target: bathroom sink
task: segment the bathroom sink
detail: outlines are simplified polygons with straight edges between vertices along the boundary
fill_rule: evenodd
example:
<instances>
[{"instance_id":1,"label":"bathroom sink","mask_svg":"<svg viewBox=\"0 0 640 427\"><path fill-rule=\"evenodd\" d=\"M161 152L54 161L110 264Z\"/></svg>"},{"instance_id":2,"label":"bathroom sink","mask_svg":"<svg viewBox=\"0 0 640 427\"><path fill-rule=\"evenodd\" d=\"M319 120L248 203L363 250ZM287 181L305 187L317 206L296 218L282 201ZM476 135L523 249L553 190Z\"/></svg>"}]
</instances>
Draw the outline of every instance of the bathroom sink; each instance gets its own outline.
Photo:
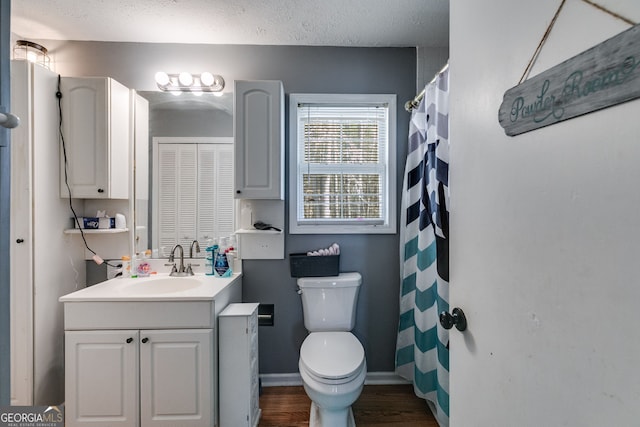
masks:
<instances>
[{"instance_id":1,"label":"bathroom sink","mask_svg":"<svg viewBox=\"0 0 640 427\"><path fill-rule=\"evenodd\" d=\"M210 328L214 319L228 303L241 301L242 295L241 272L227 278L221 278L197 273L193 276L174 277L161 273L144 278L115 278L79 290L58 299L64 303L65 321L65 330L110 329L173 329Z\"/></svg>"},{"instance_id":2,"label":"bathroom sink","mask_svg":"<svg viewBox=\"0 0 640 427\"><path fill-rule=\"evenodd\" d=\"M174 293L184 292L203 285L203 281L196 277L158 277L156 278L142 279L134 280L136 279L129 280L127 284L123 284L122 290L126 292L130 292L137 295L150 295Z\"/></svg>"}]
</instances>

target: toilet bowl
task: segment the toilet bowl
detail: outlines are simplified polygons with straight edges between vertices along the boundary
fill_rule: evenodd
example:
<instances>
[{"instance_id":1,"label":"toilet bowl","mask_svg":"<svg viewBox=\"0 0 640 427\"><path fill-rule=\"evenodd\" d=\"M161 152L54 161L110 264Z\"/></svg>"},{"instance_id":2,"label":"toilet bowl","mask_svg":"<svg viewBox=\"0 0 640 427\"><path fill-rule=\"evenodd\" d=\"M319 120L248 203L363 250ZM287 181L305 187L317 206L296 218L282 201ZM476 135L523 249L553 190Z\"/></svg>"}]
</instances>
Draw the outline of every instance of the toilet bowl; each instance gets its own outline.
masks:
<instances>
[{"instance_id":1,"label":"toilet bowl","mask_svg":"<svg viewBox=\"0 0 640 427\"><path fill-rule=\"evenodd\" d=\"M307 336L302 345L300 353L299 368L305 390L312 402L310 421L310 427L339 427L356 426L350 406L357 400L361 393L366 375L366 364L363 347L356 337L350 332L313 332Z\"/></svg>"},{"instance_id":2,"label":"toilet bowl","mask_svg":"<svg viewBox=\"0 0 640 427\"><path fill-rule=\"evenodd\" d=\"M309 427L351 427L356 425L350 406L356 401L362 391L366 374L366 362L363 346L351 331L355 327L357 295L363 278L356 272L347 272L336 276L301 278L297 280L303 306L304 324L309 333L303 342L300 350L299 369L305 391L312 402Z\"/></svg>"}]
</instances>

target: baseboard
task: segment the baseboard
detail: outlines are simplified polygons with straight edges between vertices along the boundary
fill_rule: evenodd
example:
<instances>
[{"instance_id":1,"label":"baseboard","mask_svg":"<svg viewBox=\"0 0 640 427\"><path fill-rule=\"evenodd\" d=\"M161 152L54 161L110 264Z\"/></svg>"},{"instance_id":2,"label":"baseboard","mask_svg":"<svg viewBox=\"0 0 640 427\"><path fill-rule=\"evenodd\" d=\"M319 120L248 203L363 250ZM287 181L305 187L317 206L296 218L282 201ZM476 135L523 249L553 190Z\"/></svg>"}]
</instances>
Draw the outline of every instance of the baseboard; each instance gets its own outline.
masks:
<instances>
[{"instance_id":1,"label":"baseboard","mask_svg":"<svg viewBox=\"0 0 640 427\"><path fill-rule=\"evenodd\" d=\"M261 383L263 387L294 386L302 386L302 380L299 372L293 373L269 374L260 374ZM387 385L408 384L409 382L405 379L401 377L394 372L368 372L365 381L365 385Z\"/></svg>"},{"instance_id":2,"label":"baseboard","mask_svg":"<svg viewBox=\"0 0 640 427\"><path fill-rule=\"evenodd\" d=\"M409 384L409 381L396 374L395 372L368 372L365 381L365 385L390 385Z\"/></svg>"}]
</instances>

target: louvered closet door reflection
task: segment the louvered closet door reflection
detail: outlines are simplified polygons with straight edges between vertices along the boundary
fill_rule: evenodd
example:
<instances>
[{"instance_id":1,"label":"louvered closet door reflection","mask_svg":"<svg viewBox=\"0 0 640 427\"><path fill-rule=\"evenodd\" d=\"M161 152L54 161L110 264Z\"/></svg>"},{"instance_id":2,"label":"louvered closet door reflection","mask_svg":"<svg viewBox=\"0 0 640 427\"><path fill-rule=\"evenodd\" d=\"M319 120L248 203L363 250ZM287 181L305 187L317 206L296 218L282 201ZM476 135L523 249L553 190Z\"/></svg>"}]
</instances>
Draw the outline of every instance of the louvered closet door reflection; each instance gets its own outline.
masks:
<instances>
[{"instance_id":1,"label":"louvered closet door reflection","mask_svg":"<svg viewBox=\"0 0 640 427\"><path fill-rule=\"evenodd\" d=\"M158 205L157 224L153 224L157 229L158 243L158 247L162 256L168 256L169 252L176 241L177 233L177 223L178 215L177 204L178 184L177 180L178 172L178 147L174 144L160 144L158 147L158 193L157 191Z\"/></svg>"},{"instance_id":2,"label":"louvered closet door reflection","mask_svg":"<svg viewBox=\"0 0 640 427\"><path fill-rule=\"evenodd\" d=\"M198 231L197 240L204 246L209 246L215 234L215 205L216 173L215 168L216 164L215 145L198 145L198 179L199 183L198 188ZM200 249L204 251L204 247Z\"/></svg>"},{"instance_id":3,"label":"louvered closet door reflection","mask_svg":"<svg viewBox=\"0 0 640 427\"><path fill-rule=\"evenodd\" d=\"M193 144L181 144L178 148L179 168L178 179L178 233L176 241L187 251L192 241L196 239L197 235L197 217L198 195L198 146Z\"/></svg>"},{"instance_id":4,"label":"louvered closet door reflection","mask_svg":"<svg viewBox=\"0 0 640 427\"><path fill-rule=\"evenodd\" d=\"M235 203L234 194L234 152L232 144L217 145L218 152L216 158L216 174L217 180L215 201L216 203L215 209L217 213L216 230L216 235L222 237L230 236L235 231L234 220L234 207Z\"/></svg>"},{"instance_id":5,"label":"louvered closet door reflection","mask_svg":"<svg viewBox=\"0 0 640 427\"><path fill-rule=\"evenodd\" d=\"M164 143L158 145L158 179L159 183L158 202L158 247L162 255L167 256L172 247L179 242L187 252L194 238L200 242L202 256L205 246L210 245L214 238L228 236L234 231L233 162L233 144L170 144Z\"/></svg>"}]
</instances>

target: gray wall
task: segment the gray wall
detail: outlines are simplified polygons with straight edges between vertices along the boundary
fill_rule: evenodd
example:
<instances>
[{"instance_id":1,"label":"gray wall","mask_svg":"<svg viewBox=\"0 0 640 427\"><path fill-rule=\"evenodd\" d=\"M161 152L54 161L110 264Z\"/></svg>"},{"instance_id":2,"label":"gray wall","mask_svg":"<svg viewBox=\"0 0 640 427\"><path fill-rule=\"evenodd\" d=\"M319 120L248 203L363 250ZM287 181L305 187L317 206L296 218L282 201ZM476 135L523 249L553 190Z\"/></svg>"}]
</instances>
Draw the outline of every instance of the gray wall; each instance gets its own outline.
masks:
<instances>
[{"instance_id":1,"label":"gray wall","mask_svg":"<svg viewBox=\"0 0 640 427\"><path fill-rule=\"evenodd\" d=\"M415 48L360 48L194 45L41 41L50 49L57 71L63 75L107 75L130 87L142 90L155 90L153 78L156 71L178 72L185 70L193 72L209 71L223 75L230 89L234 79L270 79L283 81L287 99L289 93L397 93L397 147L398 195L401 191L408 132L409 114L403 110L404 102L416 96L416 81L417 57ZM287 235L285 253L300 252L337 242L341 247L341 271L360 271L363 276L355 333L364 344L369 371L393 371L398 310L399 280L399 235ZM260 373L297 373L298 350L306 334L303 324L300 299L296 292L295 280L290 277L288 260L247 260L244 265L244 300L275 304L275 326L260 328ZM428 62L429 49L421 49L421 61L437 70L443 65L441 48L434 51L434 61Z\"/></svg>"}]
</instances>

